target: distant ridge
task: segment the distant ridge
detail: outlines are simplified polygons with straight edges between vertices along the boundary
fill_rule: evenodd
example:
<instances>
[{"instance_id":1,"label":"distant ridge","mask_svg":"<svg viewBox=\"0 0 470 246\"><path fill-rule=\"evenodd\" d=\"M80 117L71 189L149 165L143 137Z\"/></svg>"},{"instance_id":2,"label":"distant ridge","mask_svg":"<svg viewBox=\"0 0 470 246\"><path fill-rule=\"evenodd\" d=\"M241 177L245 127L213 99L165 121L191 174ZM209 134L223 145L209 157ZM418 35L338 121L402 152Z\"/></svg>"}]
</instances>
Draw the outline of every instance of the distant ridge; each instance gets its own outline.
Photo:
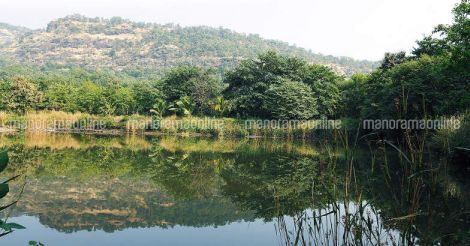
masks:
<instances>
[{"instance_id":1,"label":"distant ridge","mask_svg":"<svg viewBox=\"0 0 470 246\"><path fill-rule=\"evenodd\" d=\"M259 53L272 50L288 55L302 57L310 62L328 65L332 67L337 73L348 76L356 72L369 72L377 66L377 62L361 61L346 57L325 56L279 41L264 39L254 34L242 34L227 29L202 26L192 27L183 27L173 24L167 24L163 25L150 23L134 22L118 17L108 19L100 18L90 18L79 15L72 15L49 22L46 29L32 30L7 24L0 23L0 53L5 57L21 63L45 66L63 66L68 67L79 66L86 69L93 69L100 68L121 71L134 71L159 73L178 65L193 65L216 68L222 71L233 67L238 64L240 60L254 57Z\"/></svg>"}]
</instances>

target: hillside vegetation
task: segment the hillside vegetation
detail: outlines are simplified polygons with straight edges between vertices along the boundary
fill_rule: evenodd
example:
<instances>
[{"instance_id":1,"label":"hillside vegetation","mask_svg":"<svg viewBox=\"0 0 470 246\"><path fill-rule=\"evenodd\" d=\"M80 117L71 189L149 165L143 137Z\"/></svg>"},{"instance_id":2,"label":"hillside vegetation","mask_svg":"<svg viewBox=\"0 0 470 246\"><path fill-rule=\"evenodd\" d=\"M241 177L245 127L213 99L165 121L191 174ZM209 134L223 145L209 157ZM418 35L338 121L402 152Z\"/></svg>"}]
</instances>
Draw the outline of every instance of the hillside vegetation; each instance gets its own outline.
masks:
<instances>
[{"instance_id":1,"label":"hillside vegetation","mask_svg":"<svg viewBox=\"0 0 470 246\"><path fill-rule=\"evenodd\" d=\"M272 51L305 59L309 62L328 65L341 75L350 75L356 72L370 72L377 66L376 62L358 61L351 58L343 57L324 56L280 41L268 40L252 34L242 34L226 29L201 26L195 27L183 27L173 24L164 25L147 23L134 22L117 17L109 19L97 18L89 18L78 15L73 15L50 22L46 29L32 30L0 23L0 53L6 58L28 64L41 65L51 67L68 67L79 66L86 69L100 68L123 71L135 76L150 73L160 73L175 66L188 65L216 68L221 72L228 68L233 68L243 59L255 58L257 54Z\"/></svg>"}]
</instances>

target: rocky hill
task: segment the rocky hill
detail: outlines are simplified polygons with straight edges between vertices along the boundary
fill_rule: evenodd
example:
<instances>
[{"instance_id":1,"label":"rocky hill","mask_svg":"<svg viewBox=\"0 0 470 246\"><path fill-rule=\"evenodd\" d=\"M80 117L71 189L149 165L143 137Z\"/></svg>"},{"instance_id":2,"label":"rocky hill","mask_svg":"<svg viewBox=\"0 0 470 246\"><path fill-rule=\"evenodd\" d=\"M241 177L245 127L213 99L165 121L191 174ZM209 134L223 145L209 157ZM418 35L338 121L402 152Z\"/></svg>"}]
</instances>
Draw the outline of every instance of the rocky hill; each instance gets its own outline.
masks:
<instances>
[{"instance_id":1,"label":"rocky hill","mask_svg":"<svg viewBox=\"0 0 470 246\"><path fill-rule=\"evenodd\" d=\"M345 57L324 56L280 41L268 40L252 34L246 35L226 29L201 26L195 27L182 27L178 25L170 24L163 25L157 24L134 22L117 17L109 19L97 18L89 18L78 15L73 15L50 22L45 29L31 30L6 24L0 24L0 53L3 57L27 64L70 67L75 66L94 69L101 68L123 71L147 71L160 72L175 66L186 64L217 68L221 70L235 66L242 59L255 57L258 53L270 50L275 50L281 53L302 57L313 63L325 64L334 68L338 73L348 75L357 72L369 72L376 66L376 62L360 61Z\"/></svg>"}]
</instances>

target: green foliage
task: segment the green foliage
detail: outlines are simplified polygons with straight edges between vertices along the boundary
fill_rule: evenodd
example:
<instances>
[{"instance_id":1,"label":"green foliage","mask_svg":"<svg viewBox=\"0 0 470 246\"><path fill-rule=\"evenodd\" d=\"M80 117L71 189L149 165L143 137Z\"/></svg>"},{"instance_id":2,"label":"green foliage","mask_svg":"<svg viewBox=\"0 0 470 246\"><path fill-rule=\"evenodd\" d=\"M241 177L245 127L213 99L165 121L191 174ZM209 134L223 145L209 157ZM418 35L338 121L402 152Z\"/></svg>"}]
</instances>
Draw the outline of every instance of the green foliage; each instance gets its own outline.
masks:
<instances>
[{"instance_id":1,"label":"green foliage","mask_svg":"<svg viewBox=\"0 0 470 246\"><path fill-rule=\"evenodd\" d=\"M44 72L32 68L20 66L10 66L0 69L0 88L4 93L3 99L0 104L0 110L24 113L29 110L39 110L43 109L70 112L79 112L97 115L117 115L150 114L155 104L163 100L179 115L226 115L233 109L233 113L241 116L260 117L272 117L272 113L265 110L271 106L266 104L266 91L273 85L279 84L283 79L298 81L310 86L312 96L316 98L320 115L325 116L334 116L339 103L339 92L336 84L341 80L330 68L319 65L311 65L299 58L283 56L273 52L260 55L259 60L246 60L240 67L229 73L225 81L231 86L222 94L225 86L214 70L206 70L201 68L188 66L177 67L171 70L160 80L156 79L150 80L133 81L125 76L106 71L91 72L75 68L67 70L59 70ZM17 74L23 74L25 78L18 81ZM23 86L11 86L19 83Z\"/></svg>"},{"instance_id":2,"label":"green foliage","mask_svg":"<svg viewBox=\"0 0 470 246\"><path fill-rule=\"evenodd\" d=\"M337 115L337 111L340 103L340 98L341 98L338 86L343 79L343 78L337 75L333 70L328 67L320 65L313 64L308 66L304 77L303 82L309 85L313 93L317 100L318 107L318 111L321 116L327 116L329 117Z\"/></svg>"},{"instance_id":3,"label":"green foliage","mask_svg":"<svg viewBox=\"0 0 470 246\"><path fill-rule=\"evenodd\" d=\"M0 230L2 230L0 234L0 237L4 236L14 231L12 230L14 229L25 229L25 227L16 223L9 223L5 220L0 220ZM3 172L7 166L9 161L8 152L5 150L1 150L0 153L0 172ZM0 200L6 196L9 192L9 186L8 182L18 177L19 176L15 176L15 177L9 179L0 184ZM6 209L15 204L16 204L17 200L7 205L4 205L0 207L0 211L2 211Z\"/></svg>"},{"instance_id":4,"label":"green foliage","mask_svg":"<svg viewBox=\"0 0 470 246\"><path fill-rule=\"evenodd\" d=\"M164 84L163 89L165 95L168 102L175 104L183 98L188 97L194 102L197 115L198 114L209 114L211 111L210 103L217 97L221 95L222 88L223 86L220 80L212 70L204 70L200 68L184 66L186 67L178 67L170 71L165 77L163 81Z\"/></svg>"},{"instance_id":5,"label":"green foliage","mask_svg":"<svg viewBox=\"0 0 470 246\"><path fill-rule=\"evenodd\" d=\"M162 100L158 100L153 106L153 108L149 111L153 114L154 114L157 119L162 119L163 117L163 116L168 108L166 101Z\"/></svg>"},{"instance_id":6,"label":"green foliage","mask_svg":"<svg viewBox=\"0 0 470 246\"><path fill-rule=\"evenodd\" d=\"M283 80L280 84L271 86L266 92L266 110L271 113L271 117L277 119L309 119L318 114L317 109L316 101L310 88L306 84L299 82L287 80Z\"/></svg>"},{"instance_id":7,"label":"green foliage","mask_svg":"<svg viewBox=\"0 0 470 246\"><path fill-rule=\"evenodd\" d=\"M78 88L69 84L63 83L56 83L51 85L50 85L45 93L45 105L47 109L52 110L70 112L75 112L79 110L78 102L75 98L78 94Z\"/></svg>"},{"instance_id":8,"label":"green foliage","mask_svg":"<svg viewBox=\"0 0 470 246\"><path fill-rule=\"evenodd\" d=\"M384 71L388 70L399 64L400 64L410 59L406 56L406 52L401 51L403 52L393 53L385 53L385 54L380 67L379 68Z\"/></svg>"},{"instance_id":9,"label":"green foliage","mask_svg":"<svg viewBox=\"0 0 470 246\"><path fill-rule=\"evenodd\" d=\"M439 25L434 29L433 34L424 38L424 39L417 42L418 46L413 50L413 54L418 57L426 54L429 55L450 56L453 61L458 66L462 66L467 65L466 69L468 69L470 53L470 43L469 39L470 33L470 21L469 17L470 13L470 2L467 0L462 0L453 10L453 19L454 23L450 25Z\"/></svg>"},{"instance_id":10,"label":"green foliage","mask_svg":"<svg viewBox=\"0 0 470 246\"><path fill-rule=\"evenodd\" d=\"M185 66L183 67L178 67L172 70L164 77L163 82L163 88L164 94L169 102L173 102L185 96L189 96L191 93L191 79L200 76L202 70L196 67L191 67Z\"/></svg>"},{"instance_id":11,"label":"green foliage","mask_svg":"<svg viewBox=\"0 0 470 246\"><path fill-rule=\"evenodd\" d=\"M119 18L103 19L72 15L50 22L45 30L25 31L19 28L5 25L0 26L0 32L12 35L4 35L0 41L0 54L14 60L32 62L38 64L46 64L47 68L82 67L88 69L108 69L124 71L129 75L146 77L150 75L159 75L182 64L191 64L206 68L213 68L221 73L238 65L240 57L249 58L255 58L257 54L273 50L285 55L291 55L299 57L312 63L333 64L343 73L348 75L357 72L369 72L377 65L376 62L355 60L347 57L338 57L321 55L283 42L263 39L258 35L248 35L221 28L214 28L202 26L196 27L183 27L173 24L162 25L147 23L139 23ZM35 47L35 51L31 53L31 47ZM91 56L88 54L101 54ZM21 38L22 42L16 42ZM2 43L3 39L8 42Z\"/></svg>"},{"instance_id":12,"label":"green foliage","mask_svg":"<svg viewBox=\"0 0 470 246\"><path fill-rule=\"evenodd\" d=\"M134 108L135 113L146 114L152 109L157 101L163 101L164 97L162 90L162 84L160 80L154 81L140 81L133 84L132 87L135 103L135 110Z\"/></svg>"},{"instance_id":13,"label":"green foliage","mask_svg":"<svg viewBox=\"0 0 470 246\"><path fill-rule=\"evenodd\" d=\"M195 104L191 97L187 96L183 96L180 100L175 101L171 107L168 110L173 112L181 116L191 116L195 106Z\"/></svg>"},{"instance_id":14,"label":"green foliage","mask_svg":"<svg viewBox=\"0 0 470 246\"><path fill-rule=\"evenodd\" d=\"M340 115L348 117L356 118L357 119L361 117L361 110L364 106L364 101L366 100L366 96L365 83L369 80L369 76L365 74L354 74L350 79L346 80L342 83L340 85L341 100L341 104Z\"/></svg>"},{"instance_id":15,"label":"green foliage","mask_svg":"<svg viewBox=\"0 0 470 246\"><path fill-rule=\"evenodd\" d=\"M29 241L28 245L31 246L44 246L44 244L40 242L34 241Z\"/></svg>"},{"instance_id":16,"label":"green foliage","mask_svg":"<svg viewBox=\"0 0 470 246\"><path fill-rule=\"evenodd\" d=\"M312 91L312 95L317 99L317 104L323 106L319 110L323 115L328 116L332 115L334 110L339 102L339 92L337 86L339 78L329 68L318 65L310 65L305 61L299 58L283 56L273 52L269 52L264 54L259 55L258 59L247 60L242 62L235 70L228 72L225 78L225 82L229 85L226 91L227 98L232 101L234 113L244 117L268 117L272 116L272 112L267 111L273 106L268 105L266 91L273 86L280 84L284 80L288 80L297 81L309 85Z\"/></svg>"},{"instance_id":17,"label":"green foliage","mask_svg":"<svg viewBox=\"0 0 470 246\"><path fill-rule=\"evenodd\" d=\"M218 96L214 101L213 106L215 111L218 112L219 116L224 116L230 109L230 105L225 99L223 96Z\"/></svg>"},{"instance_id":18,"label":"green foliage","mask_svg":"<svg viewBox=\"0 0 470 246\"><path fill-rule=\"evenodd\" d=\"M104 96L103 88L94 83L90 81L86 81L79 86L78 91L77 98L79 110L82 112L87 112L93 114L98 114L104 112L104 107L109 104L105 101L101 100Z\"/></svg>"},{"instance_id":19,"label":"green foliage","mask_svg":"<svg viewBox=\"0 0 470 246\"><path fill-rule=\"evenodd\" d=\"M456 130L451 132L448 137L449 137L448 142L449 140L449 147L450 149L459 148L464 148L468 150L466 151L470 150L470 113L466 113L459 119L460 121L460 128ZM470 153L467 152L467 153L470 157Z\"/></svg>"},{"instance_id":20,"label":"green foliage","mask_svg":"<svg viewBox=\"0 0 470 246\"><path fill-rule=\"evenodd\" d=\"M42 94L34 83L33 84L29 78L21 76L15 76L11 78L11 82L7 86L2 92L2 101L4 105L11 110L18 113L24 113L28 110L36 108L43 101Z\"/></svg>"},{"instance_id":21,"label":"green foliage","mask_svg":"<svg viewBox=\"0 0 470 246\"><path fill-rule=\"evenodd\" d=\"M0 172L2 172L7 167L9 160L8 154L6 150L2 150L4 151L0 151Z\"/></svg>"},{"instance_id":22,"label":"green foliage","mask_svg":"<svg viewBox=\"0 0 470 246\"><path fill-rule=\"evenodd\" d=\"M384 58L381 67L365 78L352 78L350 82L344 84L342 89L343 111L346 116L372 119L389 118L403 119L408 118L420 118L462 114L470 108L470 71L470 45L470 21L468 17L470 10L470 3L464 0L454 8L454 23L450 25L440 25L434 29L434 36L429 36L418 42L418 46L413 52L413 56L407 56L403 51L396 54L387 53Z\"/></svg>"}]
</instances>

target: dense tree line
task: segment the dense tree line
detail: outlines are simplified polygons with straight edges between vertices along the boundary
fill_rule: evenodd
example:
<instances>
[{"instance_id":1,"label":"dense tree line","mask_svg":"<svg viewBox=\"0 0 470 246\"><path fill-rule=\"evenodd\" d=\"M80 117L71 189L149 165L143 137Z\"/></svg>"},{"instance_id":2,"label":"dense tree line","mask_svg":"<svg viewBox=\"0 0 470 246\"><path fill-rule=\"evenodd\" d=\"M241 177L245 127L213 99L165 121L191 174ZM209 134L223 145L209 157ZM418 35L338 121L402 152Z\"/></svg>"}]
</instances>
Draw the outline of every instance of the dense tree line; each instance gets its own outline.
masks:
<instances>
[{"instance_id":1,"label":"dense tree line","mask_svg":"<svg viewBox=\"0 0 470 246\"><path fill-rule=\"evenodd\" d=\"M273 52L268 52L255 59L246 60L223 78L214 70L190 66L182 66L174 68L161 78L140 80L122 75L102 72L89 72L79 69L73 69L66 72L55 70L44 72L15 65L4 67L0 72L1 97L0 109L22 114L30 110L51 110L71 112L83 112L92 114L111 115L147 114L155 112L162 116L170 114L185 115L203 115L216 116L225 115L247 117L263 117L287 119L297 118L306 119L321 115L330 116L334 115L339 102L339 92L337 85L342 78L336 75L330 68L319 65L311 65L299 58L283 56Z\"/></svg>"},{"instance_id":2,"label":"dense tree line","mask_svg":"<svg viewBox=\"0 0 470 246\"><path fill-rule=\"evenodd\" d=\"M357 74L341 85L343 102L342 115L357 118L413 118L434 117L444 115L457 115L467 112L470 106L470 4L467 0L463 0L453 11L454 17L454 23L450 25L440 25L436 27L432 34L417 42L417 45L409 56L404 51L395 54L387 53L384 58L380 67L371 74Z\"/></svg>"},{"instance_id":3,"label":"dense tree line","mask_svg":"<svg viewBox=\"0 0 470 246\"><path fill-rule=\"evenodd\" d=\"M356 74L347 79L337 75L332 68L321 65L311 64L302 58L285 56L273 51L261 54L257 58L244 60L235 68L220 75L218 71L191 66L181 66L172 69L160 78L139 79L120 73L105 71L90 72L80 69L46 69L40 70L14 65L4 65L0 72L0 110L23 113L29 110L55 110L105 115L154 114L161 116L172 114L189 115L228 116L246 118L293 119L308 119L321 117L384 118L419 118L462 114L468 110L470 103L470 22L468 17L470 13L470 4L465 0L454 9L454 23L450 25L439 25L432 34L417 42L417 46L409 56L404 52L386 54L380 66L371 74Z\"/></svg>"}]
</instances>

